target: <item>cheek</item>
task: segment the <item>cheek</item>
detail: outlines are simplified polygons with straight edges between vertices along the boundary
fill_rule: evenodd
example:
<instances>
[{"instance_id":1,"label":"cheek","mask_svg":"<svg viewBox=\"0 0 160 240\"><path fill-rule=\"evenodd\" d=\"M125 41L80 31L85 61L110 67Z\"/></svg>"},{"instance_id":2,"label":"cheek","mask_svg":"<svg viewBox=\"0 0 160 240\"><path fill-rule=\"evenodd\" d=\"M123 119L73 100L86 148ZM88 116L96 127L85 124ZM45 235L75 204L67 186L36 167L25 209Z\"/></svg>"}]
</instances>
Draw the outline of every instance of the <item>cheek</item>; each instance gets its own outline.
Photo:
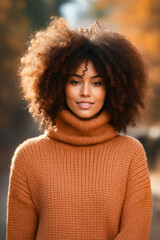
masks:
<instances>
[{"instance_id":1,"label":"cheek","mask_svg":"<svg viewBox=\"0 0 160 240\"><path fill-rule=\"evenodd\" d=\"M106 97L106 89L100 89L99 93L97 95L97 100L100 102L104 102Z\"/></svg>"},{"instance_id":2,"label":"cheek","mask_svg":"<svg viewBox=\"0 0 160 240\"><path fill-rule=\"evenodd\" d=\"M66 100L69 99L74 99L76 94L74 93L76 93L75 89L70 86L66 86L65 91Z\"/></svg>"}]
</instances>

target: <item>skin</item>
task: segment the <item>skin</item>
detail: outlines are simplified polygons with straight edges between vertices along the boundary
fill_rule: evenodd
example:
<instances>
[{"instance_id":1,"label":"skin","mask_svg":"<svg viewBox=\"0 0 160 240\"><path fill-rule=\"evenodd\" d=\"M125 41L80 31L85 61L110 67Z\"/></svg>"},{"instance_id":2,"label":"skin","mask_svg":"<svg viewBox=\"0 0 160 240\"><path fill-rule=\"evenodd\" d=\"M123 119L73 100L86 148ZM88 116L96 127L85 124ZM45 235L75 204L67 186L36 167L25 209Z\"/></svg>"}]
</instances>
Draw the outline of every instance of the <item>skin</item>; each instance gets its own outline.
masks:
<instances>
[{"instance_id":1,"label":"skin","mask_svg":"<svg viewBox=\"0 0 160 240\"><path fill-rule=\"evenodd\" d=\"M85 70L85 62L82 63L77 69L75 73L74 73L68 78L65 89L66 103L71 112L75 114L78 117L83 120L88 120L96 117L102 108L103 107L106 95L106 89L104 81L97 72L94 67L93 63L90 61L88 61L87 71L85 71L85 75L83 77L83 70Z\"/></svg>"}]
</instances>

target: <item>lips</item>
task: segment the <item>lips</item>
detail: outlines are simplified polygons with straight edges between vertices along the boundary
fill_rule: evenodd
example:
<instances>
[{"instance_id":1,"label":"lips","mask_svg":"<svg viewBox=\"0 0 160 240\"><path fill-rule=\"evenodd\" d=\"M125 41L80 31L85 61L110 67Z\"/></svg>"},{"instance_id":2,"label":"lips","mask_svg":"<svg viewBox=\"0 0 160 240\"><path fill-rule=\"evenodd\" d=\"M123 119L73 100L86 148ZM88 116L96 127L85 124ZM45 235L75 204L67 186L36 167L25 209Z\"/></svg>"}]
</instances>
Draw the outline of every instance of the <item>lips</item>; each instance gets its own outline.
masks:
<instances>
[{"instance_id":1,"label":"lips","mask_svg":"<svg viewBox=\"0 0 160 240\"><path fill-rule=\"evenodd\" d=\"M79 107L80 108L86 110L88 110L90 107L91 109L91 107L93 103L92 102L88 102L80 101L82 102L77 102L77 104Z\"/></svg>"}]
</instances>

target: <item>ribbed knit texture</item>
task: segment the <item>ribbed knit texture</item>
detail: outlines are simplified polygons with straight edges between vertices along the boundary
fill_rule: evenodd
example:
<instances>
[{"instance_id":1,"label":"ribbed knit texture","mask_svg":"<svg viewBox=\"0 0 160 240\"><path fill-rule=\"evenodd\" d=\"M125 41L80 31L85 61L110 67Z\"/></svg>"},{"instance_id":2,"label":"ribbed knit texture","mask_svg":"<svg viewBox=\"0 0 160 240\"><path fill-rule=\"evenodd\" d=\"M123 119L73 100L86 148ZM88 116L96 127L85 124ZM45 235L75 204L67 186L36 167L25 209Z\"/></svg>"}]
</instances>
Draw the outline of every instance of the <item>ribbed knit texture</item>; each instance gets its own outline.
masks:
<instances>
[{"instance_id":1,"label":"ribbed knit texture","mask_svg":"<svg viewBox=\"0 0 160 240\"><path fill-rule=\"evenodd\" d=\"M89 240L99 239L112 240L145 240L149 239L152 206L152 202L150 182L144 149L140 143L133 138L126 136L118 135L114 129L109 123L109 116L103 112L96 118L91 120L85 121L81 120L68 111L64 110L59 113L56 122L56 127L50 131L39 137L27 140L17 148L12 160L8 198L7 227L7 239L10 240L46 240L57 239L74 240L78 239Z\"/></svg>"}]
</instances>

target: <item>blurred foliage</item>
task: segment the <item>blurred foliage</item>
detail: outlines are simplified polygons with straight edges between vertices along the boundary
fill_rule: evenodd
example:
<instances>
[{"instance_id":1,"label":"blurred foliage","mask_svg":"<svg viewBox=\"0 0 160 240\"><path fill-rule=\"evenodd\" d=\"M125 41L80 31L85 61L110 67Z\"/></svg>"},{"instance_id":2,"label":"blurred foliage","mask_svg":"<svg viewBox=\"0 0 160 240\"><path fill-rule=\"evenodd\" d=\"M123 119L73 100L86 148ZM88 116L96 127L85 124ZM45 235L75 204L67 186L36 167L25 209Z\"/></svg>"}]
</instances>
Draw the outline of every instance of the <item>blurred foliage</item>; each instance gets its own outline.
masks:
<instances>
[{"instance_id":1,"label":"blurred foliage","mask_svg":"<svg viewBox=\"0 0 160 240\"><path fill-rule=\"evenodd\" d=\"M63 0L12 0L0 0L0 32L1 36L0 41L0 70L1 74L0 81L1 85L0 90L0 131L9 125L13 120L16 116L15 111L21 111L19 91L18 87L16 87L17 83L17 73L19 58L26 48L25 44L28 38L28 36L36 30L46 25L51 15L59 15L59 8L62 3L67 1Z\"/></svg>"},{"instance_id":2,"label":"blurred foliage","mask_svg":"<svg viewBox=\"0 0 160 240\"><path fill-rule=\"evenodd\" d=\"M25 52L28 39L34 32L43 27L49 22L51 16L60 16L59 8L61 4L68 1L62 0L0 0L0 70L0 134L0 169L6 166L10 160L11 149L11 145L14 145L13 148L27 137L30 137L35 134L38 134L38 127L32 123L31 119L26 109L26 103L21 100L21 93L18 82L17 75L20 57ZM35 129L33 131L33 125Z\"/></svg>"},{"instance_id":3,"label":"blurred foliage","mask_svg":"<svg viewBox=\"0 0 160 240\"><path fill-rule=\"evenodd\" d=\"M17 78L16 74L17 66L17 59L20 54L24 49L24 44L26 40L28 27L29 27L29 23L27 18L24 14L25 2L20 0L16 1L7 0L0 2L0 32L1 36L0 41L0 70L1 74L0 81L1 85L0 92L0 100L1 104L0 113L0 129L2 129L9 124L11 118L19 100L18 98L18 94L16 94L16 90L15 86Z\"/></svg>"},{"instance_id":4,"label":"blurred foliage","mask_svg":"<svg viewBox=\"0 0 160 240\"><path fill-rule=\"evenodd\" d=\"M64 3L72 1L60 0L25 0L26 2L26 4L25 13L29 20L31 24L32 30L34 29L36 30L42 27L46 26L46 25L49 21L49 17L53 16L52 15L56 16L60 16L60 6Z\"/></svg>"}]
</instances>

